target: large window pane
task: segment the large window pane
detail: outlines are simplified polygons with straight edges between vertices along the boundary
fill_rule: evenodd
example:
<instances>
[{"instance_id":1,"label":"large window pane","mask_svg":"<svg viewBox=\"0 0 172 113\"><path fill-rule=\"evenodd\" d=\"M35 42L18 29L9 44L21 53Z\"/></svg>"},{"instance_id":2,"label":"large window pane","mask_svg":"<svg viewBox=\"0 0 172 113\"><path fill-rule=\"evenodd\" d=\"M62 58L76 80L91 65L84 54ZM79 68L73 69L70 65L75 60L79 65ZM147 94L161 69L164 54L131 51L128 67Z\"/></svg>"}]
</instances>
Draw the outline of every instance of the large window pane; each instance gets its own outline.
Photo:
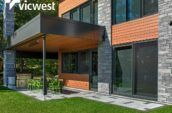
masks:
<instances>
[{"instance_id":1,"label":"large window pane","mask_svg":"<svg viewBox=\"0 0 172 113\"><path fill-rule=\"evenodd\" d=\"M77 73L78 71L78 54L76 53L64 53L62 56L62 72L65 73Z\"/></svg>"},{"instance_id":2,"label":"large window pane","mask_svg":"<svg viewBox=\"0 0 172 113\"><path fill-rule=\"evenodd\" d=\"M117 48L115 51L115 60L116 58L115 62L116 66L115 64L115 76L114 78L115 82L114 87L115 85L114 89L115 87L114 91L121 94L130 95L132 94L132 48L130 45L129 47L125 47Z\"/></svg>"},{"instance_id":3,"label":"large window pane","mask_svg":"<svg viewBox=\"0 0 172 113\"><path fill-rule=\"evenodd\" d=\"M141 16L141 12L140 3L141 0L128 0L128 9L127 16L128 14L127 18L128 16L128 20L132 20L140 17Z\"/></svg>"},{"instance_id":4,"label":"large window pane","mask_svg":"<svg viewBox=\"0 0 172 113\"><path fill-rule=\"evenodd\" d=\"M69 12L64 14L63 13L62 18L69 19L70 19L70 13Z\"/></svg>"},{"instance_id":5,"label":"large window pane","mask_svg":"<svg viewBox=\"0 0 172 113\"><path fill-rule=\"evenodd\" d=\"M78 7L76 10L75 8L72 12L71 10L71 19L76 21L80 21L80 12Z\"/></svg>"},{"instance_id":6,"label":"large window pane","mask_svg":"<svg viewBox=\"0 0 172 113\"><path fill-rule=\"evenodd\" d=\"M116 24L121 23L126 21L126 0L114 0L113 4L114 10L114 16L115 14L114 19L114 20Z\"/></svg>"},{"instance_id":7,"label":"large window pane","mask_svg":"<svg viewBox=\"0 0 172 113\"><path fill-rule=\"evenodd\" d=\"M90 4L85 4L87 5L82 6L81 11L82 16L81 17L82 21L87 23L91 23L91 8Z\"/></svg>"},{"instance_id":8,"label":"large window pane","mask_svg":"<svg viewBox=\"0 0 172 113\"><path fill-rule=\"evenodd\" d=\"M78 66L79 70L79 73L88 74L89 72L89 52L85 51L87 52L80 52L79 55L79 68Z\"/></svg>"},{"instance_id":9,"label":"large window pane","mask_svg":"<svg viewBox=\"0 0 172 113\"><path fill-rule=\"evenodd\" d=\"M94 17L94 24L98 24L98 1L97 0L93 3L93 7Z\"/></svg>"},{"instance_id":10,"label":"large window pane","mask_svg":"<svg viewBox=\"0 0 172 113\"><path fill-rule=\"evenodd\" d=\"M135 95L150 97L152 97L156 98L157 94L157 78L158 72L157 74L158 60L158 56L157 58L158 53L157 42L149 42L147 43L137 44L135 49L136 51L136 55L135 60L136 58L135 65L136 78L135 85Z\"/></svg>"},{"instance_id":11,"label":"large window pane","mask_svg":"<svg viewBox=\"0 0 172 113\"><path fill-rule=\"evenodd\" d=\"M144 15L148 15L153 14L157 12L158 12L158 0L143 0L144 2L143 1L144 5L143 3L144 12L143 10Z\"/></svg>"}]
</instances>

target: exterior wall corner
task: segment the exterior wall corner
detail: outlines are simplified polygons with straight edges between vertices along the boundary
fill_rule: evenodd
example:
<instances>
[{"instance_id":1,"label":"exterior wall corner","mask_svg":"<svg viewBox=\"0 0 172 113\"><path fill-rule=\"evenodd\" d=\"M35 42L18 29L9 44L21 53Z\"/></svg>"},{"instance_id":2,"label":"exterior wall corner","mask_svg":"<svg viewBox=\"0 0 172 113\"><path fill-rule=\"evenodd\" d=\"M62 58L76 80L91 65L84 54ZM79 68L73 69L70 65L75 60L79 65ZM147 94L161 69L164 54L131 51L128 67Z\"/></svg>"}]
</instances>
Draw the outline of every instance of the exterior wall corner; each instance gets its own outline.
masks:
<instances>
[{"instance_id":1,"label":"exterior wall corner","mask_svg":"<svg viewBox=\"0 0 172 113\"><path fill-rule=\"evenodd\" d=\"M99 43L98 52L98 92L108 94L111 92L112 72L112 55L111 38L111 0L99 0L98 3L98 13L99 11L98 18L98 24L104 26L105 26L106 30L105 35L105 41L103 41L100 45Z\"/></svg>"},{"instance_id":2,"label":"exterior wall corner","mask_svg":"<svg viewBox=\"0 0 172 113\"><path fill-rule=\"evenodd\" d=\"M159 0L159 31L158 48L159 48L158 53L158 60L159 58L158 65L158 101L163 102L172 103L172 26L169 25L170 21L172 21L172 17L171 13L172 11L172 7L171 0Z\"/></svg>"}]
</instances>

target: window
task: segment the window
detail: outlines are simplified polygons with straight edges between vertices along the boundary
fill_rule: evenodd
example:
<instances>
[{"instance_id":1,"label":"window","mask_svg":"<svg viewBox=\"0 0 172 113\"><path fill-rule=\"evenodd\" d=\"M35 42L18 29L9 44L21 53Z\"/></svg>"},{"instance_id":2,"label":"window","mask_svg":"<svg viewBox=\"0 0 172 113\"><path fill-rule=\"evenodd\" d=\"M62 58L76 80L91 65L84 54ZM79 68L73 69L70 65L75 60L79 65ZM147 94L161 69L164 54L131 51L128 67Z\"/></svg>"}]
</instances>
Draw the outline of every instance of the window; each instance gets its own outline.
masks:
<instances>
[{"instance_id":1,"label":"window","mask_svg":"<svg viewBox=\"0 0 172 113\"><path fill-rule=\"evenodd\" d=\"M70 19L70 12L66 13L61 16L66 19Z\"/></svg>"},{"instance_id":2,"label":"window","mask_svg":"<svg viewBox=\"0 0 172 113\"><path fill-rule=\"evenodd\" d=\"M95 0L91 1L93 0L88 0L88 2L87 2L82 5L81 5L78 7L69 11L69 13L66 13L62 15L63 18L72 19L70 20L80 21L88 23L98 24L98 0Z\"/></svg>"},{"instance_id":3,"label":"window","mask_svg":"<svg viewBox=\"0 0 172 113\"><path fill-rule=\"evenodd\" d=\"M158 0L143 0L143 4L144 12L143 10L144 15L148 15L153 14L157 12L158 12Z\"/></svg>"},{"instance_id":4,"label":"window","mask_svg":"<svg viewBox=\"0 0 172 113\"><path fill-rule=\"evenodd\" d=\"M142 17L146 15L150 15L155 13L158 12L158 0L113 0L112 14L113 18L112 21L113 19L113 24L117 24L131 20Z\"/></svg>"},{"instance_id":5,"label":"window","mask_svg":"<svg viewBox=\"0 0 172 113\"><path fill-rule=\"evenodd\" d=\"M93 4L93 10L94 20L94 24L98 24L98 1L96 0Z\"/></svg>"},{"instance_id":6,"label":"window","mask_svg":"<svg viewBox=\"0 0 172 113\"><path fill-rule=\"evenodd\" d=\"M62 72L65 73L78 73L85 74L89 73L89 67L90 61L89 63L90 59L89 61L90 57L90 53L88 51L84 51L82 52L70 53L66 53L62 54Z\"/></svg>"},{"instance_id":7,"label":"window","mask_svg":"<svg viewBox=\"0 0 172 113\"><path fill-rule=\"evenodd\" d=\"M81 11L81 20L82 22L91 23L91 8L90 4L84 4L86 5L82 6Z\"/></svg>"},{"instance_id":8,"label":"window","mask_svg":"<svg viewBox=\"0 0 172 113\"><path fill-rule=\"evenodd\" d=\"M80 52L79 55L79 62L78 60L79 64L79 73L83 73L84 74L89 73L89 52Z\"/></svg>"},{"instance_id":9,"label":"window","mask_svg":"<svg viewBox=\"0 0 172 113\"><path fill-rule=\"evenodd\" d=\"M65 73L77 73L78 71L78 54L76 53L64 53L62 56L62 72Z\"/></svg>"},{"instance_id":10,"label":"window","mask_svg":"<svg viewBox=\"0 0 172 113\"><path fill-rule=\"evenodd\" d=\"M80 12L78 7L76 10L75 8L72 12L71 10L71 19L76 21L80 21Z\"/></svg>"},{"instance_id":11,"label":"window","mask_svg":"<svg viewBox=\"0 0 172 113\"><path fill-rule=\"evenodd\" d=\"M132 20L140 17L141 15L141 6L140 8L141 5L140 0L128 0L128 10L127 14L128 20Z\"/></svg>"},{"instance_id":12,"label":"window","mask_svg":"<svg viewBox=\"0 0 172 113\"><path fill-rule=\"evenodd\" d=\"M115 6L115 23L117 24L123 22L127 21L126 20L126 0L115 0L114 4L115 2L114 6L115 4L114 8Z\"/></svg>"}]
</instances>

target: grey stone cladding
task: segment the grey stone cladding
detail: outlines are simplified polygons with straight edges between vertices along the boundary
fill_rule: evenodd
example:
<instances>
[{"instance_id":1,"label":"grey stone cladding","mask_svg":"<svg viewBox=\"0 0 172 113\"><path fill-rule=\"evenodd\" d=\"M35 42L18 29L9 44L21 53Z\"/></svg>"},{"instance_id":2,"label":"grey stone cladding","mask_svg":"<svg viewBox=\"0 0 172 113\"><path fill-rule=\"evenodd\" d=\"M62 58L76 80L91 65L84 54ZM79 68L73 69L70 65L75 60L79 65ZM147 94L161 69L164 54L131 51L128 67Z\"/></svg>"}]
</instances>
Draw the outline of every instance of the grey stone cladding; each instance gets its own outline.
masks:
<instances>
[{"instance_id":1,"label":"grey stone cladding","mask_svg":"<svg viewBox=\"0 0 172 113\"><path fill-rule=\"evenodd\" d=\"M172 21L172 0L159 0L159 40L158 38L159 46L158 44L159 48L158 57L159 58L158 73L158 101L163 102L168 102L172 103L172 26L170 26L170 21Z\"/></svg>"},{"instance_id":2,"label":"grey stone cladding","mask_svg":"<svg viewBox=\"0 0 172 113\"><path fill-rule=\"evenodd\" d=\"M112 78L111 80L112 72L112 55L111 38L111 0L98 0L98 24L102 26L105 26L106 29L105 34L105 41L99 43L98 50L98 92L106 94L109 94L111 91L111 84Z\"/></svg>"},{"instance_id":3,"label":"grey stone cladding","mask_svg":"<svg viewBox=\"0 0 172 113\"><path fill-rule=\"evenodd\" d=\"M15 62L16 58L15 51L11 50L4 50L4 59L3 63L4 67L3 74L4 72L3 76L4 82L4 86L8 86L10 88L15 87L16 71ZM4 38L10 38L11 36L14 32L14 9L10 10L9 9L9 4L5 4L4 6L4 10L3 14L4 20L3 25L4 23L4 33L3 31Z\"/></svg>"},{"instance_id":4,"label":"grey stone cladding","mask_svg":"<svg viewBox=\"0 0 172 113\"><path fill-rule=\"evenodd\" d=\"M3 32L4 38L10 37L13 33L14 31L14 9L9 10L9 4L5 4L4 7L4 12L3 13L4 17L3 15L4 19L3 22L4 20L3 24L4 22L4 34Z\"/></svg>"}]
</instances>

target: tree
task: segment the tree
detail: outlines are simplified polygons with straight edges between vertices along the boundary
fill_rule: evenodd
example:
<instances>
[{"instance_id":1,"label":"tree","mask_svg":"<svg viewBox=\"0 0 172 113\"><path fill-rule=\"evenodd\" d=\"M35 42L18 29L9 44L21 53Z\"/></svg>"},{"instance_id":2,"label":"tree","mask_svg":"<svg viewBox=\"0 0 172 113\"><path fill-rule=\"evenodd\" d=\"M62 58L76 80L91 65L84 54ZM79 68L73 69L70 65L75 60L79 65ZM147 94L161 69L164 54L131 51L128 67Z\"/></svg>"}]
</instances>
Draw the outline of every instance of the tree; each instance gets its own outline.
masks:
<instances>
[{"instance_id":1,"label":"tree","mask_svg":"<svg viewBox=\"0 0 172 113\"><path fill-rule=\"evenodd\" d=\"M56 10L54 11L23 11L20 10L16 5L14 14L15 16L14 20L15 24L15 30L19 28L23 25L29 21L33 18L40 13L47 14L45 15L57 16L58 12L58 0L29 0L28 3L46 3L55 2L56 4ZM41 64L42 66L42 60L38 59L19 58L17 60L17 72L22 72L20 73L26 72L26 73L28 72L33 74L34 75L40 75L42 70ZM47 66L46 68L47 74L54 75L58 74L57 73L57 65L56 61L58 60L47 60L46 62Z\"/></svg>"},{"instance_id":2,"label":"tree","mask_svg":"<svg viewBox=\"0 0 172 113\"><path fill-rule=\"evenodd\" d=\"M14 13L15 17L15 30L22 26L24 24L31 20L33 18L40 13L42 13L48 15L56 16L58 13L58 0L28 0L28 3L46 3L55 2L56 4L56 10L54 11L55 10L49 11L29 11L31 10L23 11L25 10L21 11L17 5L15 8L15 15Z\"/></svg>"}]
</instances>

